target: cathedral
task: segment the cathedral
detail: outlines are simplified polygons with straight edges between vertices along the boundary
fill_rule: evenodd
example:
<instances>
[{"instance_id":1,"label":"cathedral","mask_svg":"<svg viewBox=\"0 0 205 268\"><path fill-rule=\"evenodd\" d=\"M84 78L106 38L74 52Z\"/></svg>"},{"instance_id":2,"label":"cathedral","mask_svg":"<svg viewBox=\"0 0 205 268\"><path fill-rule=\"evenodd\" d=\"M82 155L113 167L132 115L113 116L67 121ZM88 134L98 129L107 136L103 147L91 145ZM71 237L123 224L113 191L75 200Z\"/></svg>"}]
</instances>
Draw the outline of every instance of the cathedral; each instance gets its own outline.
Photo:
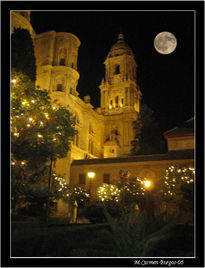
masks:
<instances>
[{"instance_id":1,"label":"cathedral","mask_svg":"<svg viewBox=\"0 0 205 268\"><path fill-rule=\"evenodd\" d=\"M135 134L133 127L133 123L138 117L140 110L140 101L142 94L137 83L136 72L137 66L133 52L127 43L125 36L121 33L116 37L116 41L110 49L104 62L105 68L105 73L99 86L100 94L100 107L94 108L90 102L90 96L85 96L81 99L77 90L78 81L80 77L77 64L78 58L78 51L80 48L80 41L77 36L71 33L50 31L44 33L36 34L30 23L30 11L18 12L13 11L11 14L11 34L16 26L26 29L30 32L33 41L36 60L37 74L36 85L43 89L48 90L52 99L56 100L70 111L75 117L75 127L77 131L71 146L71 149L66 158L57 160L54 164L54 169L73 185L80 185L88 187L90 178L88 176L88 172L93 172L95 176L92 182L92 189L94 196L97 188L104 182L109 183L119 178L120 171L127 170L134 176L146 177L153 181L156 187L158 182L167 166L171 163L186 163L194 165L194 135L193 130L187 130L186 134L180 131L176 128L165 133L167 140L169 150L167 154L159 154L144 156L130 156L131 142L134 138Z\"/></svg>"}]
</instances>

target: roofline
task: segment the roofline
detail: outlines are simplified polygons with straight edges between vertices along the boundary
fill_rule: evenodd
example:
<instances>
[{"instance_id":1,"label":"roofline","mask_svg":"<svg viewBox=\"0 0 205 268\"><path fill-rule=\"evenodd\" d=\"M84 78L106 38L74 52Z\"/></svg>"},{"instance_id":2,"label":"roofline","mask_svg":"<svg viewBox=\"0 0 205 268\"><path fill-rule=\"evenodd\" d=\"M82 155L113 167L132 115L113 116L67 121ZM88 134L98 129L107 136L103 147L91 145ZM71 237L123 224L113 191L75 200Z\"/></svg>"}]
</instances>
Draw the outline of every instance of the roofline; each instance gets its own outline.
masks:
<instances>
[{"instance_id":1,"label":"roofline","mask_svg":"<svg viewBox=\"0 0 205 268\"><path fill-rule=\"evenodd\" d=\"M109 164L113 163L132 162L143 162L154 161L173 160L177 160L194 159L194 150L184 150L180 151L169 151L168 153L162 154L143 155L131 156L126 157L110 158L99 158L95 159L77 160L73 160L73 163L72 161L71 166L81 165L98 164Z\"/></svg>"}]
</instances>

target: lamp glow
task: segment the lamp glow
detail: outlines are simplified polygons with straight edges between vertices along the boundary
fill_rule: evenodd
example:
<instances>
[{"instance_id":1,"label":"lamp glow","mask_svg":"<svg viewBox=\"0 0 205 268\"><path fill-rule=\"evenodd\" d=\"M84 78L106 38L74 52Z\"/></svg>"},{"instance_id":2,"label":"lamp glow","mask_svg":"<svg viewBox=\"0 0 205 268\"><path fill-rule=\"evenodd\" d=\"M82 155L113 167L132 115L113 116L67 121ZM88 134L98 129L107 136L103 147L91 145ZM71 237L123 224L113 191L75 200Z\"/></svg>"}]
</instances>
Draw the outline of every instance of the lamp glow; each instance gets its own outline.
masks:
<instances>
[{"instance_id":1,"label":"lamp glow","mask_svg":"<svg viewBox=\"0 0 205 268\"><path fill-rule=\"evenodd\" d=\"M147 180L144 181L144 185L147 189L148 188L151 186L151 181Z\"/></svg>"},{"instance_id":2,"label":"lamp glow","mask_svg":"<svg viewBox=\"0 0 205 268\"><path fill-rule=\"evenodd\" d=\"M88 172L88 177L90 178L94 178L95 177L95 173L93 172Z\"/></svg>"}]
</instances>

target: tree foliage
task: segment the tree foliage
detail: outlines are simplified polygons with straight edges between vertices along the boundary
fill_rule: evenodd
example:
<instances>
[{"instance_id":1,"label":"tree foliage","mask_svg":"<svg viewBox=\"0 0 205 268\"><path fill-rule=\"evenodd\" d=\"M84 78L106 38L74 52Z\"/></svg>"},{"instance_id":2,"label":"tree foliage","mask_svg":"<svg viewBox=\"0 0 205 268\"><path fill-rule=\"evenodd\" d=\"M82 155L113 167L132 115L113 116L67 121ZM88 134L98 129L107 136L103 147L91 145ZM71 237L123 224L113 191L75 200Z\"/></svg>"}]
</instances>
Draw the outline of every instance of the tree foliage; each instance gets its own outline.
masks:
<instances>
[{"instance_id":1,"label":"tree foliage","mask_svg":"<svg viewBox=\"0 0 205 268\"><path fill-rule=\"evenodd\" d=\"M139 204L140 207L144 201L146 192L146 188L144 185L144 181L147 179L135 178L130 178L128 179L127 179L123 182L116 181L114 184L107 184L105 183L97 189L97 192L98 200L105 203L111 201L116 202L121 204L123 200L123 206L128 207L133 204Z\"/></svg>"},{"instance_id":2,"label":"tree foliage","mask_svg":"<svg viewBox=\"0 0 205 268\"><path fill-rule=\"evenodd\" d=\"M182 211L193 211L194 197L194 183L195 171L193 167L194 166L176 165L171 165L171 166L167 168L163 177L163 179L161 183L161 194L162 200L166 201L168 203L173 203L177 205L181 210Z\"/></svg>"},{"instance_id":3,"label":"tree foliage","mask_svg":"<svg viewBox=\"0 0 205 268\"><path fill-rule=\"evenodd\" d=\"M36 89L32 81L24 74L13 72L11 77L13 82L11 84L11 151L13 159L13 165L24 162L24 165L27 165L28 169L35 171L44 166L47 161L51 158L53 159L65 157L70 147L70 142L75 133L71 114L68 110L52 102L46 90L42 90Z\"/></svg>"},{"instance_id":4,"label":"tree foliage","mask_svg":"<svg viewBox=\"0 0 205 268\"><path fill-rule=\"evenodd\" d=\"M145 104L142 104L139 116L137 120L133 122L136 133L135 138L131 143L133 147L131 150L131 154L135 155L138 154L148 154L163 153L167 151L167 148L166 141L161 132L158 124L156 120L153 115L153 111Z\"/></svg>"},{"instance_id":5,"label":"tree foliage","mask_svg":"<svg viewBox=\"0 0 205 268\"><path fill-rule=\"evenodd\" d=\"M35 81L36 77L36 67L35 62L34 49L33 42L28 30L19 28L15 28L13 33L11 36L11 52L12 50L11 57L11 68L16 70L17 72L21 72L29 76L29 78L33 81Z\"/></svg>"}]
</instances>

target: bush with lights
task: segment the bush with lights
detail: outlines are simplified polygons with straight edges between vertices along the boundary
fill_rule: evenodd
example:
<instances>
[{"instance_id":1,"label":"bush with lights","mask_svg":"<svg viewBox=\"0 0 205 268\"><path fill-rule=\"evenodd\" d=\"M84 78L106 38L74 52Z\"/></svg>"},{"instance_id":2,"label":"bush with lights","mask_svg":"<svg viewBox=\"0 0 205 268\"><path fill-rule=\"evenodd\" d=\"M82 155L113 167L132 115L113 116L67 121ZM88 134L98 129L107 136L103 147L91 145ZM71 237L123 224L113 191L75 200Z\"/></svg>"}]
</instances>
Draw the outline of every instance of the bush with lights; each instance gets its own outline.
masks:
<instances>
[{"instance_id":1,"label":"bush with lights","mask_svg":"<svg viewBox=\"0 0 205 268\"><path fill-rule=\"evenodd\" d=\"M76 186L72 187L68 184L64 178L60 176L58 176L54 174L53 184L55 185L55 194L54 196L58 199L62 198L61 199L73 205L76 200L78 204L78 208L83 208L90 200L90 195L86 189L80 186Z\"/></svg>"},{"instance_id":2,"label":"bush with lights","mask_svg":"<svg viewBox=\"0 0 205 268\"><path fill-rule=\"evenodd\" d=\"M145 182L146 178L142 179L138 178L130 178L124 181L123 184L121 181L120 183L116 181L115 185L109 184L104 184L98 188L97 192L98 198L98 200L105 203L109 201L113 201L113 203L122 203L122 199L124 198L124 202L123 206L129 207L132 204L139 204L139 206L141 206L144 200L146 189L144 182Z\"/></svg>"},{"instance_id":3,"label":"bush with lights","mask_svg":"<svg viewBox=\"0 0 205 268\"><path fill-rule=\"evenodd\" d=\"M166 169L161 185L161 195L162 199L168 203L174 203L178 205L180 209L184 210L185 211L193 211L193 196L194 186L195 170L193 166L178 165L171 165Z\"/></svg>"}]
</instances>

